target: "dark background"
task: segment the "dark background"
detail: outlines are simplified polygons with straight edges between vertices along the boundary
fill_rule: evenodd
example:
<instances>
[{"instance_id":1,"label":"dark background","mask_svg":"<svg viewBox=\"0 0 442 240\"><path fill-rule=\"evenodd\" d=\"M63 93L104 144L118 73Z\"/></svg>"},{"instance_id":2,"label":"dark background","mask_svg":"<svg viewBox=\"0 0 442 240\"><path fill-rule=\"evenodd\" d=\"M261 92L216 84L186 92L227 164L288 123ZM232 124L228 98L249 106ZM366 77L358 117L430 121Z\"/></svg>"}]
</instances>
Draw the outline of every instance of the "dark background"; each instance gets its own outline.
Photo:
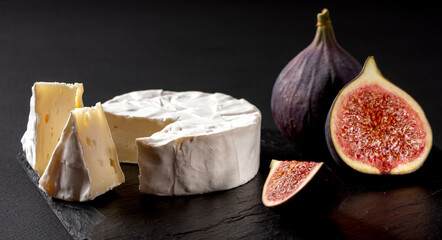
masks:
<instances>
[{"instance_id":1,"label":"dark background","mask_svg":"<svg viewBox=\"0 0 442 240\"><path fill-rule=\"evenodd\" d=\"M244 98L257 106L263 113L263 129L275 129L270 110L270 98L273 84L280 71L292 58L312 41L315 33L316 15L325 7L329 9L338 42L362 64L367 56L374 55L384 76L406 91L418 101L427 115L434 133L434 144L441 147L442 67L442 38L440 9L422 2L398 6L374 2L345 4L319 2L307 3L288 2L202 1L175 2L171 1L155 1L49 2L0 1L0 147L0 236L8 238L31 238L36 239L55 238L68 235L63 227L42 198L16 159L21 149L20 139L25 130L29 112L29 100L33 83L39 81L82 82L85 90L83 98L85 105L89 106L129 91L145 89L194 90L209 92L222 92L238 98Z\"/></svg>"}]
</instances>

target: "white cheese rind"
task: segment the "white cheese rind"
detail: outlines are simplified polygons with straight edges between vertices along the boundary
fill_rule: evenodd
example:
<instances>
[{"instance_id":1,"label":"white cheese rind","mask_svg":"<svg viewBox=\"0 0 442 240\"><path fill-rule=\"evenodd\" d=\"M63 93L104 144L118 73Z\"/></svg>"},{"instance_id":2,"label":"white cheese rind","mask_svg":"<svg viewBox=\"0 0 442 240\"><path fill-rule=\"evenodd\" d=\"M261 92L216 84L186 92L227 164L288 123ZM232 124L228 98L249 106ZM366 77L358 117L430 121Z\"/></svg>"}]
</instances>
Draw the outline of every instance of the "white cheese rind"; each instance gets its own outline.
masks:
<instances>
[{"instance_id":1,"label":"white cheese rind","mask_svg":"<svg viewBox=\"0 0 442 240\"><path fill-rule=\"evenodd\" d=\"M26 158L32 168L35 169L36 161L36 156L37 136L36 132L39 121L37 120L39 119L38 114L35 110L35 101L36 103L35 94L35 83L32 88L32 95L30 99L30 111L27 125L27 129L22 137L21 141L23 150L26 154Z\"/></svg>"},{"instance_id":2,"label":"white cheese rind","mask_svg":"<svg viewBox=\"0 0 442 240\"><path fill-rule=\"evenodd\" d=\"M62 134L61 138L56 147L49 163L39 182L39 187L52 197L69 201L86 201L91 200L124 182L124 175L119 164L117 154L106 119L106 118L99 102L95 107L89 108L78 108L72 111Z\"/></svg>"},{"instance_id":3,"label":"white cheese rind","mask_svg":"<svg viewBox=\"0 0 442 240\"><path fill-rule=\"evenodd\" d=\"M152 147L148 143L147 139L137 139L139 159L140 177L140 191L145 193L170 196L171 195L181 195L198 194L229 189L239 186L247 182L255 176L259 167L259 127L255 126L250 126L226 132L197 136L190 138L186 137L169 142L165 145Z\"/></svg>"},{"instance_id":4,"label":"white cheese rind","mask_svg":"<svg viewBox=\"0 0 442 240\"><path fill-rule=\"evenodd\" d=\"M114 123L119 129L125 118L129 120L134 118L167 123L165 127L147 137L140 137L136 139L138 162L140 170L140 191L145 193L159 195L185 195L206 193L234 188L247 182L255 176L259 168L261 119L261 113L256 107L243 99L237 99L221 93L212 94L194 91L190 92L174 92L159 90L148 90L128 93L117 97L103 104L103 108L107 116L115 116L108 119L111 130ZM118 124L111 119L120 119Z\"/></svg>"},{"instance_id":5,"label":"white cheese rind","mask_svg":"<svg viewBox=\"0 0 442 240\"><path fill-rule=\"evenodd\" d=\"M78 135L76 123L72 114L69 119L59 142L45 171L39 181L39 187L51 196L55 198L70 201L85 201L91 198L90 189L90 180L89 173L84 162L82 148Z\"/></svg>"}]
</instances>

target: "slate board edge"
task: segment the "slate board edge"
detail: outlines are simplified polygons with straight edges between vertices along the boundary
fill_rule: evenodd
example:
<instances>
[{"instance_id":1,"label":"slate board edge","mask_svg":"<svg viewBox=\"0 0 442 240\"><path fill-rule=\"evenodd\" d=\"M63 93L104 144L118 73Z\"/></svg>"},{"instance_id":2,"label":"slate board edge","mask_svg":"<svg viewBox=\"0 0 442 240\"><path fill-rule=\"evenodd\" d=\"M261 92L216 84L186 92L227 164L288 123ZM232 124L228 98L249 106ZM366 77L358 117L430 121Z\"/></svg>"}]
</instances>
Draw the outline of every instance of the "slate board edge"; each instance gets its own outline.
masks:
<instances>
[{"instance_id":1,"label":"slate board edge","mask_svg":"<svg viewBox=\"0 0 442 240\"><path fill-rule=\"evenodd\" d=\"M32 168L27 161L25 153L23 152L18 154L17 158L29 177L31 181L36 187L49 206L60 221L66 230L75 240L80 239L90 239L92 231L94 226L104 220L105 216L93 207L85 205L81 203L73 202L68 202L55 199L52 198L44 192L38 187L39 176Z\"/></svg>"}]
</instances>

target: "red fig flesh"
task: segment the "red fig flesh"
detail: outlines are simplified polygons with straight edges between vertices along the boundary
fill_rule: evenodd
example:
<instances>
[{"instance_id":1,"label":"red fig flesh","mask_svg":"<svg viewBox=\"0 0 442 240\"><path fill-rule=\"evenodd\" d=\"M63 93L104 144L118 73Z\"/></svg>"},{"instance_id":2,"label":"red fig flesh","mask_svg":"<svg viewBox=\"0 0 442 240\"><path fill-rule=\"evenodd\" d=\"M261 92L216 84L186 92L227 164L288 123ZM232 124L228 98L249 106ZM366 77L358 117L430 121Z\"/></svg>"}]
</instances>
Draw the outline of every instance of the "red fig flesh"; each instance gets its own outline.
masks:
<instances>
[{"instance_id":1,"label":"red fig flesh","mask_svg":"<svg viewBox=\"0 0 442 240\"><path fill-rule=\"evenodd\" d=\"M430 125L422 109L416 101L405 92L384 78L380 72L373 57L368 57L361 74L341 90L337 96L330 110L325 127L329 149L334 159L339 163L344 163L354 169L364 173L377 174L405 174L417 170L424 162L432 146L432 133Z\"/></svg>"},{"instance_id":2,"label":"red fig flesh","mask_svg":"<svg viewBox=\"0 0 442 240\"><path fill-rule=\"evenodd\" d=\"M313 152L320 150L328 153L324 138L323 126L325 122L329 108L338 92L343 86L354 78L361 71L361 65L346 51L337 43L331 23L328 10L324 9L322 13L318 14L318 21L316 34L312 43L288 63L277 78L272 91L271 106L273 116L275 123L283 135L307 152L314 145Z\"/></svg>"},{"instance_id":3,"label":"red fig flesh","mask_svg":"<svg viewBox=\"0 0 442 240\"><path fill-rule=\"evenodd\" d=\"M346 196L347 191L341 180L322 162L292 161L284 161L272 160L270 172L263 187L262 198L263 204L267 207L274 209L293 209L303 213L306 207L309 212L328 212L340 205Z\"/></svg>"}]
</instances>

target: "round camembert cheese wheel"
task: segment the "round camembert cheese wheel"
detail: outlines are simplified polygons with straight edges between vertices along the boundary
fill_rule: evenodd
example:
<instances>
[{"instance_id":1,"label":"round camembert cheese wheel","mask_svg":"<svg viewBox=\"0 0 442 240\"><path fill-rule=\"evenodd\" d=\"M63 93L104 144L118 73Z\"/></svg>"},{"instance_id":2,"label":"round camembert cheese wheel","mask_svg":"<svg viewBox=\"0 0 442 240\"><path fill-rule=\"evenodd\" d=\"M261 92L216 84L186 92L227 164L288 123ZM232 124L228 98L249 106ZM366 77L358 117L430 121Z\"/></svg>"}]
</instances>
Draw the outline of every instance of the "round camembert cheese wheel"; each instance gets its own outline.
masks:
<instances>
[{"instance_id":1,"label":"round camembert cheese wheel","mask_svg":"<svg viewBox=\"0 0 442 240\"><path fill-rule=\"evenodd\" d=\"M132 92L118 96L104 103L103 106L116 147L121 162L138 163L140 172L140 192L158 195L182 195L199 194L229 189L242 185L252 179L259 169L260 147L261 115L260 110L244 99L236 99L225 94L219 93L210 94L196 91L178 92L159 90L145 90Z\"/></svg>"}]
</instances>

